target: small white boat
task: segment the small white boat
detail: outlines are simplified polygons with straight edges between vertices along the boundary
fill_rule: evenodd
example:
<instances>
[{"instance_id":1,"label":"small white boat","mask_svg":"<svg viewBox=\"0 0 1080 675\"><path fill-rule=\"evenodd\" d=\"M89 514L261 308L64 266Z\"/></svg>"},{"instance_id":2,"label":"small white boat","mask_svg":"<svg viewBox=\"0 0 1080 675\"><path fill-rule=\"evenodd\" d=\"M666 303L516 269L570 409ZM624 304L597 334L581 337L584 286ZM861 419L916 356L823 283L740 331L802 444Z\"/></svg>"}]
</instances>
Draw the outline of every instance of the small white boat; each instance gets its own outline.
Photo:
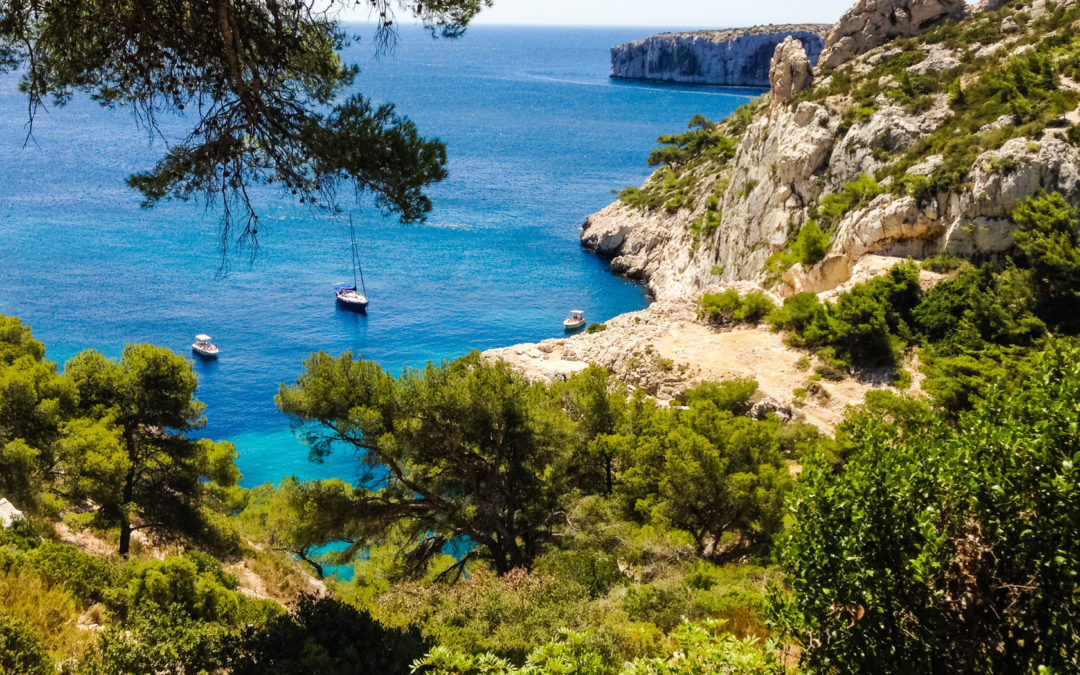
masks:
<instances>
[{"instance_id":1,"label":"small white boat","mask_svg":"<svg viewBox=\"0 0 1080 675\"><path fill-rule=\"evenodd\" d=\"M583 310L572 310L564 321L563 324L565 330L572 330L580 328L584 326L586 322Z\"/></svg>"},{"instance_id":2,"label":"small white boat","mask_svg":"<svg viewBox=\"0 0 1080 675\"><path fill-rule=\"evenodd\" d=\"M195 341L191 347L193 352L203 357L210 358L217 358L219 353L219 349L216 345L212 343L212 339L209 335L203 334L199 334L195 336Z\"/></svg>"},{"instance_id":3,"label":"small white boat","mask_svg":"<svg viewBox=\"0 0 1080 675\"><path fill-rule=\"evenodd\" d=\"M364 311L369 302L367 296L357 290L356 286L339 285L335 287L337 302L343 307L357 311Z\"/></svg>"}]
</instances>

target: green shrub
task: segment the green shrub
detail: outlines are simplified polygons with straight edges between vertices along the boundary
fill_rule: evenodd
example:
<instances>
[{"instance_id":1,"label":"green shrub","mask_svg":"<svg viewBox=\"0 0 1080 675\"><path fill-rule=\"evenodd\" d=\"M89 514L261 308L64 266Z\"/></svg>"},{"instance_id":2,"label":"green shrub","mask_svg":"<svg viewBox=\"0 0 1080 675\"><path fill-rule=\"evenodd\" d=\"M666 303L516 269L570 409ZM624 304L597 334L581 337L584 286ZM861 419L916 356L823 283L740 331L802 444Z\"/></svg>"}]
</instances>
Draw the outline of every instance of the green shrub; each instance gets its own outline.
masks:
<instances>
[{"instance_id":1,"label":"green shrub","mask_svg":"<svg viewBox=\"0 0 1080 675\"><path fill-rule=\"evenodd\" d=\"M810 325L824 320L824 307L814 293L799 293L785 298L781 307L773 311L768 318L773 329L788 331L797 334L804 332Z\"/></svg>"},{"instance_id":2,"label":"green shrub","mask_svg":"<svg viewBox=\"0 0 1080 675\"><path fill-rule=\"evenodd\" d=\"M1080 211L1059 193L1041 193L1020 202L1014 210L1012 216L1017 225L1013 235L1017 246L1023 252L1033 268L1037 278L1045 279L1047 283L1041 287L1042 303L1046 317L1055 324L1073 327L1080 326L1080 235L1078 219Z\"/></svg>"},{"instance_id":3,"label":"green shrub","mask_svg":"<svg viewBox=\"0 0 1080 675\"><path fill-rule=\"evenodd\" d=\"M769 297L762 291L752 291L742 298L741 304L734 312L733 316L735 320L753 323L759 322L775 309L775 305Z\"/></svg>"},{"instance_id":4,"label":"green shrub","mask_svg":"<svg viewBox=\"0 0 1080 675\"><path fill-rule=\"evenodd\" d=\"M922 261L921 267L929 271L940 274L948 274L958 270L968 264L964 259L947 252L941 252Z\"/></svg>"},{"instance_id":5,"label":"green shrub","mask_svg":"<svg viewBox=\"0 0 1080 675\"><path fill-rule=\"evenodd\" d=\"M809 212L810 217L824 226L826 230L831 230L849 212L866 205L884 191L873 177L862 173L858 178L842 187L839 191L826 195L810 207Z\"/></svg>"},{"instance_id":6,"label":"green shrub","mask_svg":"<svg viewBox=\"0 0 1080 675\"><path fill-rule=\"evenodd\" d=\"M735 415L744 415L748 413L751 407L752 398L757 391L759 386L756 381L743 378L738 378L719 382L703 382L686 391L681 398L688 405L708 402L720 410L727 411Z\"/></svg>"},{"instance_id":7,"label":"green shrub","mask_svg":"<svg viewBox=\"0 0 1080 675\"><path fill-rule=\"evenodd\" d=\"M40 546L28 553L27 559L32 566L53 584L65 586L86 606L104 599L106 590L115 584L117 579L117 571L110 563L103 559L87 554L72 546L45 540Z\"/></svg>"},{"instance_id":8,"label":"green shrub","mask_svg":"<svg viewBox=\"0 0 1080 675\"><path fill-rule=\"evenodd\" d=\"M648 166L668 165L676 168L698 158L716 159L723 163L735 155L735 140L724 134L718 124L699 114L691 119L688 125L690 131L680 134L662 135L656 140L662 147L653 150L648 157Z\"/></svg>"},{"instance_id":9,"label":"green shrub","mask_svg":"<svg viewBox=\"0 0 1080 675\"><path fill-rule=\"evenodd\" d=\"M767 295L761 291L752 291L742 298L735 289L727 289L720 293L703 295L699 302L699 306L703 315L714 323L722 324L734 322L742 322L755 323L759 322L767 316L775 309L775 305Z\"/></svg>"},{"instance_id":10,"label":"green shrub","mask_svg":"<svg viewBox=\"0 0 1080 675\"><path fill-rule=\"evenodd\" d=\"M20 621L0 615L0 675L52 675L55 671L48 653L37 636Z\"/></svg>"},{"instance_id":11,"label":"green shrub","mask_svg":"<svg viewBox=\"0 0 1080 675\"><path fill-rule=\"evenodd\" d=\"M1071 125L1066 132L1066 138L1072 145L1080 146L1080 124Z\"/></svg>"},{"instance_id":12,"label":"green shrub","mask_svg":"<svg viewBox=\"0 0 1080 675\"><path fill-rule=\"evenodd\" d=\"M601 332L607 329L606 324L600 323L591 323L586 329L586 333L592 334Z\"/></svg>"},{"instance_id":13,"label":"green shrub","mask_svg":"<svg viewBox=\"0 0 1080 675\"><path fill-rule=\"evenodd\" d=\"M800 263L808 265L817 263L825 257L829 247L829 236L819 228L815 220L809 219L801 229L792 247L792 251Z\"/></svg>"},{"instance_id":14,"label":"green shrub","mask_svg":"<svg viewBox=\"0 0 1080 675\"><path fill-rule=\"evenodd\" d=\"M735 312L741 307L741 299L738 291L729 288L720 293L704 294L699 301L699 306L706 316L711 320L718 323L725 323L733 321Z\"/></svg>"},{"instance_id":15,"label":"green shrub","mask_svg":"<svg viewBox=\"0 0 1080 675\"><path fill-rule=\"evenodd\" d=\"M619 567L618 561L612 555L590 551L554 551L538 559L535 569L540 574L546 573L561 579L570 579L581 585L588 593L591 598L598 598L605 595L613 587L626 581Z\"/></svg>"}]
</instances>

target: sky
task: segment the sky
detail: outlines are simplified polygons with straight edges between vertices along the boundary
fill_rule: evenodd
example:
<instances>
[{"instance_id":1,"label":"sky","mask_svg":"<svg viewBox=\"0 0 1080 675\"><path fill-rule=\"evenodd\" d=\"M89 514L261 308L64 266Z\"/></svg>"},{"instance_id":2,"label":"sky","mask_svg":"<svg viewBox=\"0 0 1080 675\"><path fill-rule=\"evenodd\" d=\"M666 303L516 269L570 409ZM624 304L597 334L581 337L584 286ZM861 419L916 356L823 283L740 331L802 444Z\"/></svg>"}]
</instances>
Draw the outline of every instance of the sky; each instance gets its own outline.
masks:
<instances>
[{"instance_id":1,"label":"sky","mask_svg":"<svg viewBox=\"0 0 1080 675\"><path fill-rule=\"evenodd\" d=\"M856 0L751 0L747 1L725 0L494 0L494 5L480 13L475 23L554 25L603 25L716 28L723 27L740 27L773 23L834 23ZM364 20L368 18L366 11L349 13L347 19Z\"/></svg>"}]
</instances>

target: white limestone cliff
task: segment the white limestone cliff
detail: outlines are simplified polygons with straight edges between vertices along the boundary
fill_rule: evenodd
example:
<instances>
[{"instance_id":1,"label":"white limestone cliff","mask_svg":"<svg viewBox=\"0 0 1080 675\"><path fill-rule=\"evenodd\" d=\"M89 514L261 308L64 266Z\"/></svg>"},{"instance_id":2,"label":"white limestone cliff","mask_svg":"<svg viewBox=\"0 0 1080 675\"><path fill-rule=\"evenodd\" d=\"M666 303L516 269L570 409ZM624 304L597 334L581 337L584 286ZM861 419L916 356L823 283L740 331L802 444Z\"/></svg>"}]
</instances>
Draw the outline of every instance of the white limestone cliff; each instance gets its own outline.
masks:
<instances>
[{"instance_id":1,"label":"white limestone cliff","mask_svg":"<svg viewBox=\"0 0 1080 675\"><path fill-rule=\"evenodd\" d=\"M762 26L742 29L657 34L642 40L613 47L611 51L611 77L730 86L769 86L770 63L777 45L790 36L801 41L811 62L815 63L824 45L824 34L829 26L820 24Z\"/></svg>"}]
</instances>

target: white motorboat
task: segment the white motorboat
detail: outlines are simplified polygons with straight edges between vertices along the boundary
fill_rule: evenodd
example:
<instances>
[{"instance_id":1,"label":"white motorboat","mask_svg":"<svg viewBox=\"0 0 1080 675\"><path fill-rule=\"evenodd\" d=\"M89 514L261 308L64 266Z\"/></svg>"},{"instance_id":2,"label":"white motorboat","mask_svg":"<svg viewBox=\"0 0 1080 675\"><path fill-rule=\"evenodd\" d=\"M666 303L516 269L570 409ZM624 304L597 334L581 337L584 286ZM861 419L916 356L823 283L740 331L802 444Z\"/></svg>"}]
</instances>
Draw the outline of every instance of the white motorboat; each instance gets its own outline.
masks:
<instances>
[{"instance_id":1,"label":"white motorboat","mask_svg":"<svg viewBox=\"0 0 1080 675\"><path fill-rule=\"evenodd\" d=\"M574 330L583 327L586 322L583 310L572 310L564 321L563 324L565 330Z\"/></svg>"},{"instance_id":2,"label":"white motorboat","mask_svg":"<svg viewBox=\"0 0 1080 675\"><path fill-rule=\"evenodd\" d=\"M217 358L219 353L219 348L212 342L212 338L208 335L204 334L199 334L195 336L195 341L191 347L193 352L203 357L210 358Z\"/></svg>"}]
</instances>

